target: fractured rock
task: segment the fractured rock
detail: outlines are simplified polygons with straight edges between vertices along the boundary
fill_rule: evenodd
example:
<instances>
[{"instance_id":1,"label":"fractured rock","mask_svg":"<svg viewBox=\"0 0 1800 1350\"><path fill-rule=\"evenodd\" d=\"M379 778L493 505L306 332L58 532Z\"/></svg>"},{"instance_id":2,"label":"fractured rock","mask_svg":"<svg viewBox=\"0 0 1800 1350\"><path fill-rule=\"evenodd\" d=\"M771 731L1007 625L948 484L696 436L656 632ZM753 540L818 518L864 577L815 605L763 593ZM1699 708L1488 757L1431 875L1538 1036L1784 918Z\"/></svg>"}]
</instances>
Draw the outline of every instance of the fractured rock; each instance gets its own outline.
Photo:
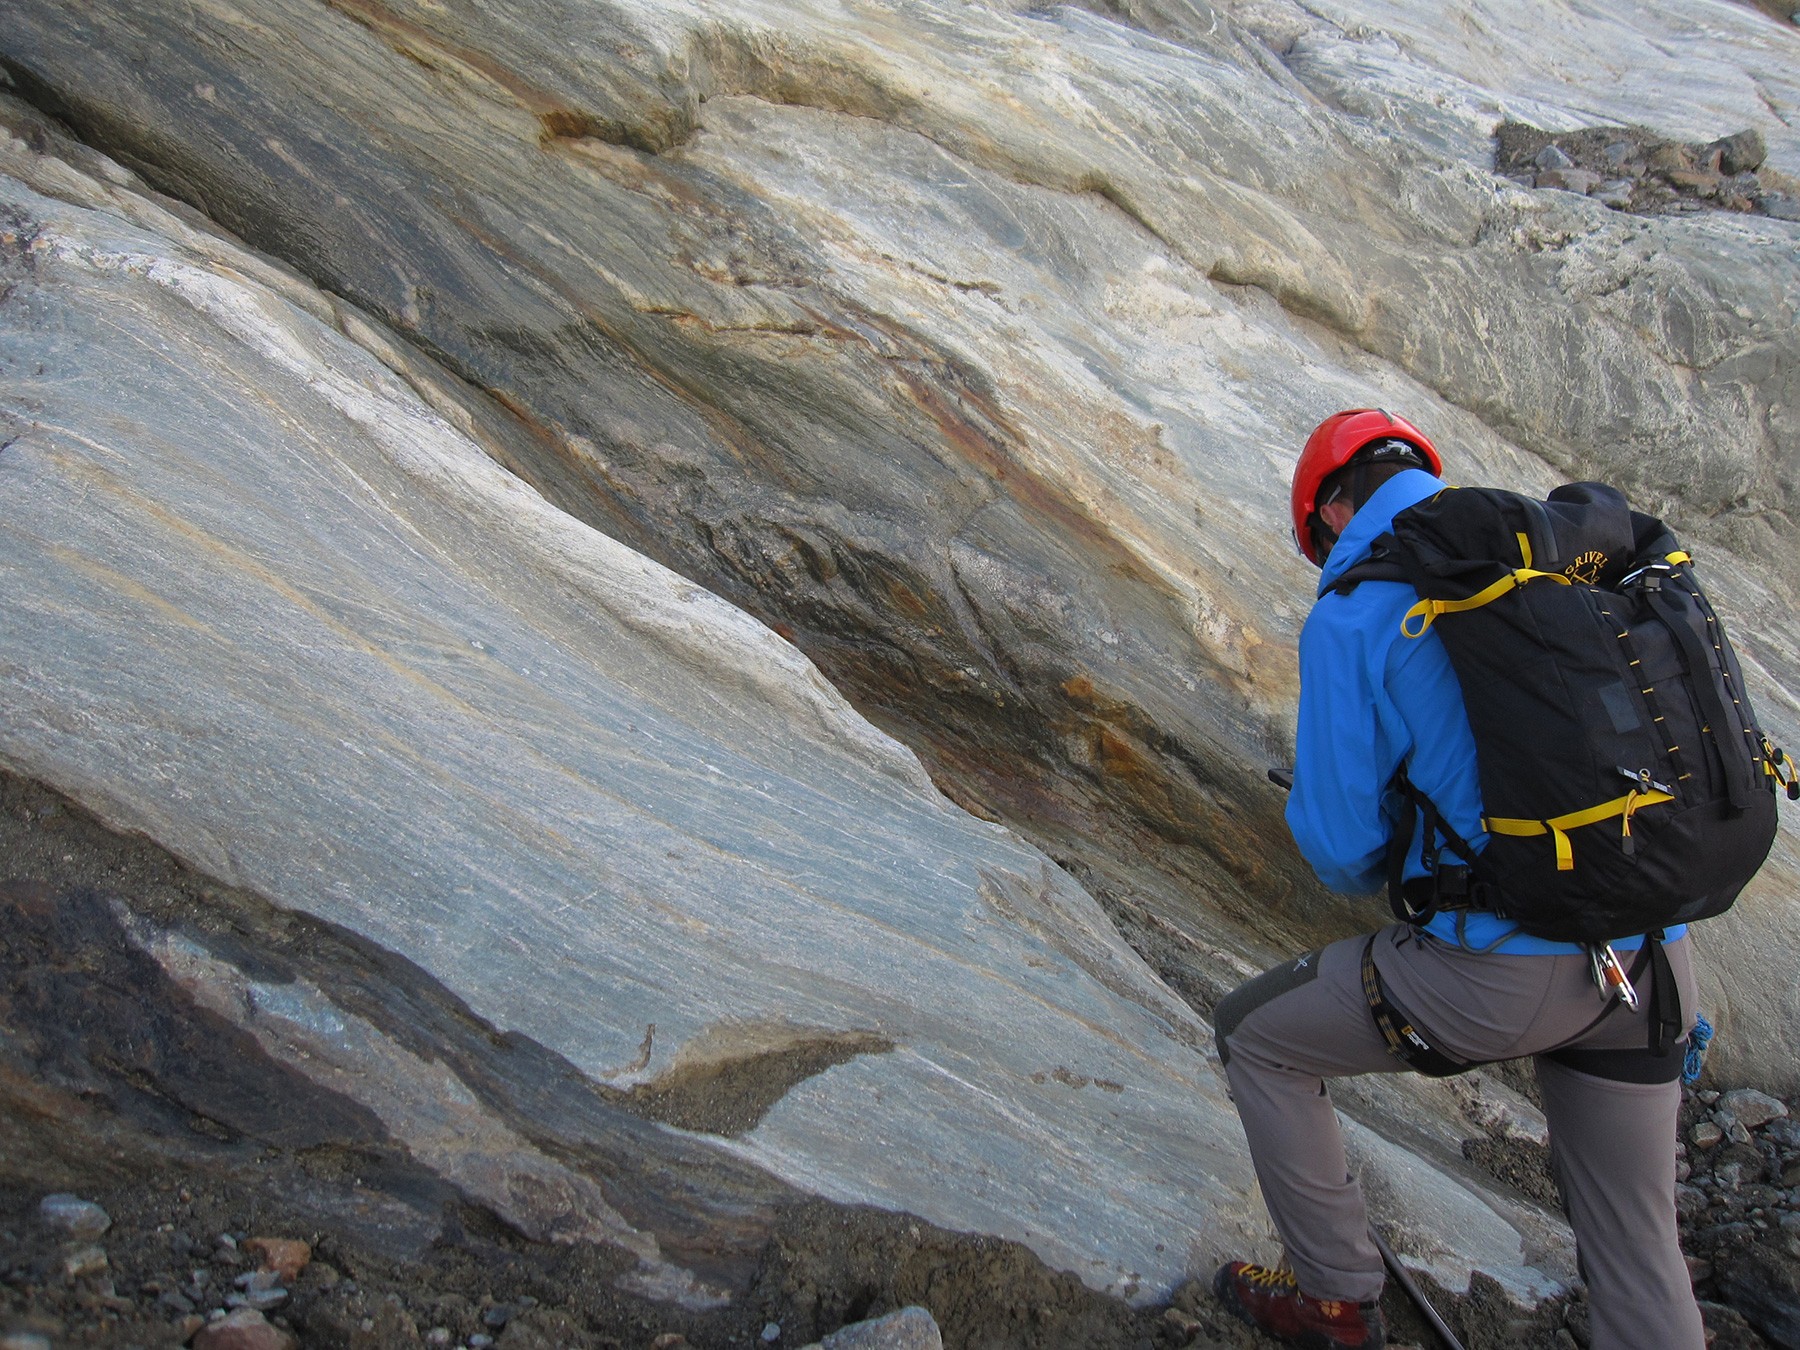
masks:
<instances>
[{"instance_id":1,"label":"fractured rock","mask_svg":"<svg viewBox=\"0 0 1800 1350\"><path fill-rule=\"evenodd\" d=\"M1756 170L1761 167L1767 155L1766 144L1760 131L1751 128L1721 139L1708 148L1720 154L1720 170L1728 176Z\"/></svg>"},{"instance_id":2,"label":"fractured rock","mask_svg":"<svg viewBox=\"0 0 1800 1350\"><path fill-rule=\"evenodd\" d=\"M1784 1102L1758 1090L1745 1088L1725 1092L1718 1103L1719 1110L1728 1112L1748 1129L1758 1129L1789 1114Z\"/></svg>"}]
</instances>

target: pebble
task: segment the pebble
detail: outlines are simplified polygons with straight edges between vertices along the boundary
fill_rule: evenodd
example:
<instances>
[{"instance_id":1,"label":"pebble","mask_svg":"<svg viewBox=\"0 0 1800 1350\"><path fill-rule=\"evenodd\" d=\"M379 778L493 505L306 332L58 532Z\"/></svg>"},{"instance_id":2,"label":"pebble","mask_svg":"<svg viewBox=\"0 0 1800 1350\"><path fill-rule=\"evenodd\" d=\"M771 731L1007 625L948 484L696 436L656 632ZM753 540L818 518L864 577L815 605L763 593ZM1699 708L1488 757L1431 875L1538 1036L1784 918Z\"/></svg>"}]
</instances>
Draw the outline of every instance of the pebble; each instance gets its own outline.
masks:
<instances>
[{"instance_id":1,"label":"pebble","mask_svg":"<svg viewBox=\"0 0 1800 1350\"><path fill-rule=\"evenodd\" d=\"M258 1260L263 1269L276 1273L282 1283L291 1283L310 1262L312 1254L310 1244L297 1239L266 1237L253 1237L243 1243L243 1251Z\"/></svg>"},{"instance_id":2,"label":"pebble","mask_svg":"<svg viewBox=\"0 0 1800 1350\"><path fill-rule=\"evenodd\" d=\"M771 1321L765 1324L760 1335L761 1341L766 1344L771 1344L780 1339L782 1331L779 1323Z\"/></svg>"},{"instance_id":3,"label":"pebble","mask_svg":"<svg viewBox=\"0 0 1800 1350\"><path fill-rule=\"evenodd\" d=\"M485 1310L482 1315L484 1325L493 1330L503 1329L514 1316L514 1310L510 1305L498 1304Z\"/></svg>"},{"instance_id":4,"label":"pebble","mask_svg":"<svg viewBox=\"0 0 1800 1350\"><path fill-rule=\"evenodd\" d=\"M66 1193L53 1193L44 1197L39 1206L39 1217L47 1224L78 1238L98 1238L111 1227L111 1219L105 1210L97 1203Z\"/></svg>"},{"instance_id":5,"label":"pebble","mask_svg":"<svg viewBox=\"0 0 1800 1350\"><path fill-rule=\"evenodd\" d=\"M65 1255L62 1265L64 1274L71 1280L106 1271L109 1263L105 1250L98 1246L89 1245L77 1248Z\"/></svg>"},{"instance_id":6,"label":"pebble","mask_svg":"<svg viewBox=\"0 0 1800 1350\"><path fill-rule=\"evenodd\" d=\"M268 1322L258 1310L241 1309L211 1323L197 1332L192 1339L193 1350L297 1350L298 1343L291 1333Z\"/></svg>"},{"instance_id":7,"label":"pebble","mask_svg":"<svg viewBox=\"0 0 1800 1350\"><path fill-rule=\"evenodd\" d=\"M1541 170L1555 170L1572 168L1574 161L1556 145L1547 145L1534 156L1532 163Z\"/></svg>"},{"instance_id":8,"label":"pebble","mask_svg":"<svg viewBox=\"0 0 1800 1350\"><path fill-rule=\"evenodd\" d=\"M0 1337L0 1350L52 1350L52 1344L48 1337L40 1333L23 1331L10 1333Z\"/></svg>"},{"instance_id":9,"label":"pebble","mask_svg":"<svg viewBox=\"0 0 1800 1350\"><path fill-rule=\"evenodd\" d=\"M1703 1120L1694 1126L1690 1135L1692 1142L1701 1149L1710 1149L1716 1146L1724 1136L1724 1131L1715 1123L1709 1120Z\"/></svg>"},{"instance_id":10,"label":"pebble","mask_svg":"<svg viewBox=\"0 0 1800 1350\"><path fill-rule=\"evenodd\" d=\"M1548 169L1538 174L1536 182L1539 188L1557 189L1585 195L1600 183L1599 175L1586 170L1570 167Z\"/></svg>"},{"instance_id":11,"label":"pebble","mask_svg":"<svg viewBox=\"0 0 1800 1350\"><path fill-rule=\"evenodd\" d=\"M285 1288L274 1287L243 1293L234 1293L226 1298L227 1307L238 1308L249 1308L261 1311L275 1308L287 1300L289 1295Z\"/></svg>"},{"instance_id":12,"label":"pebble","mask_svg":"<svg viewBox=\"0 0 1800 1350\"><path fill-rule=\"evenodd\" d=\"M483 1350L494 1345L494 1338L482 1333L477 1333L469 1336L466 1343L470 1350Z\"/></svg>"},{"instance_id":13,"label":"pebble","mask_svg":"<svg viewBox=\"0 0 1800 1350\"><path fill-rule=\"evenodd\" d=\"M448 1327L438 1326L431 1329L425 1333L424 1340L427 1345L436 1347L449 1345L452 1340L452 1334Z\"/></svg>"}]
</instances>

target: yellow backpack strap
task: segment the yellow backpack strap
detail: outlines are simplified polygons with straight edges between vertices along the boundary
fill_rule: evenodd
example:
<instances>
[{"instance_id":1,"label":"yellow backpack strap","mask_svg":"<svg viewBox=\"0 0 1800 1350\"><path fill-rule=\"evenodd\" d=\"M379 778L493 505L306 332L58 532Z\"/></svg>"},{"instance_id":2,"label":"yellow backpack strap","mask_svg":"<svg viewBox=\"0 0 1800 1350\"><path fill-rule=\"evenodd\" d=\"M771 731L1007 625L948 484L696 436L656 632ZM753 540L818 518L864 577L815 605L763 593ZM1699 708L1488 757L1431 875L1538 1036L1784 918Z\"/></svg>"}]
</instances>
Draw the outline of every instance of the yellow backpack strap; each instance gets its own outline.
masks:
<instances>
[{"instance_id":1,"label":"yellow backpack strap","mask_svg":"<svg viewBox=\"0 0 1800 1350\"><path fill-rule=\"evenodd\" d=\"M1414 639L1421 638L1438 616L1445 614L1464 612L1484 606L1517 588L1536 580L1548 579L1563 585L1573 584L1569 578L1560 574L1540 571L1522 567L1513 571L1474 595L1462 600L1421 600L1408 610L1402 621L1401 630L1406 637Z\"/></svg>"},{"instance_id":2,"label":"yellow backpack strap","mask_svg":"<svg viewBox=\"0 0 1800 1350\"><path fill-rule=\"evenodd\" d=\"M1670 794L1655 789L1645 790L1635 788L1624 796L1596 806L1542 820L1492 817L1483 818L1483 828L1491 833L1516 837L1530 837L1550 833L1553 838L1559 872L1573 870L1574 862L1568 831L1615 817L1622 817L1622 834L1629 848L1631 816L1638 808L1675 800Z\"/></svg>"}]
</instances>

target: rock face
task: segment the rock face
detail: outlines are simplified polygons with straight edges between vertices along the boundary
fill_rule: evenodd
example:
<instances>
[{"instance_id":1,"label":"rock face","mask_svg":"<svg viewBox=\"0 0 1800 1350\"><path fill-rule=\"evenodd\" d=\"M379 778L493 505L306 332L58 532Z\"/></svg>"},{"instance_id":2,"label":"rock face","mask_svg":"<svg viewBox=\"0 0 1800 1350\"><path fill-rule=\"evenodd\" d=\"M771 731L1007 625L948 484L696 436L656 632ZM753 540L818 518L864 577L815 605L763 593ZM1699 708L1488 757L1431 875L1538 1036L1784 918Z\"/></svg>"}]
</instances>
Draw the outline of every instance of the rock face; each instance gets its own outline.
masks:
<instances>
[{"instance_id":1,"label":"rock face","mask_svg":"<svg viewBox=\"0 0 1800 1350\"><path fill-rule=\"evenodd\" d=\"M1313 578L1282 544L1292 450L1322 413L1357 403L1402 408L1452 451L1455 477L1545 490L1561 477L1608 477L1685 530L1736 633L1768 731L1795 739L1795 451L1800 410L1800 226L1768 216L1628 219L1594 198L1525 191L1491 173L1491 132L1508 115L1554 130L1619 119L1698 143L1756 128L1770 173L1800 173L1793 119L1800 35L1716 4L1702 43L1684 5L1644 4L1617 22L1520 0L1507 34L1482 30L1468 4L1334 6L1340 24L1284 0L1080 7L232 0L15 2L0 47L14 88L119 161L60 144L43 118L9 103L0 166L0 355L7 373L0 757L224 880L373 942L486 1025L798 1188L1025 1240L1054 1264L1127 1295L1162 1292L1256 1226L1248 1172L1199 1019L1124 943L1086 890L1175 942L1202 1005L1276 949L1344 931L1371 913L1319 893L1290 849L1262 769L1291 753L1292 646ZM635 1254L642 1285L699 1302L715 1292L584 1173L461 1095L461 1074L316 973L280 981L165 917L120 914L131 939L204 1007L371 1114L421 1160L527 1232L607 1240ZM1717 1072L1791 1089L1800 931L1788 834L1760 882L1705 938ZM1393 1175L1419 1249L1451 1280L1479 1263L1526 1287L1516 1213L1430 1170L1380 1131L1411 1099L1371 1094L1359 1153ZM1619 50L1659 79L1607 80L1598 53ZM1431 1136L1458 1117L1428 1096ZM187 205L158 203L119 162Z\"/></svg>"}]
</instances>

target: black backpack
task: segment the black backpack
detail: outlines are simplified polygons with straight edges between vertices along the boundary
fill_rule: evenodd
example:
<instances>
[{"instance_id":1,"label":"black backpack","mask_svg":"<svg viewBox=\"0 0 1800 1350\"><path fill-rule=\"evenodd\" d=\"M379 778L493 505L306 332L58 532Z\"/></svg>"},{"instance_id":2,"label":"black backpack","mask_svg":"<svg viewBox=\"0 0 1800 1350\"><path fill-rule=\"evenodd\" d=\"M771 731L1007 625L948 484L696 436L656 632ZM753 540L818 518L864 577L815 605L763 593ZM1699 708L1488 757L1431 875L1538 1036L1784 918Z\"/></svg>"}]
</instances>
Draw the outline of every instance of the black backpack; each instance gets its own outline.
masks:
<instances>
[{"instance_id":1,"label":"black backpack","mask_svg":"<svg viewBox=\"0 0 1800 1350\"><path fill-rule=\"evenodd\" d=\"M1367 560L1343 574L1338 589L1374 578L1407 580L1421 597L1402 625L1410 638L1437 631L1457 673L1475 740L1488 843L1478 856L1403 777L1397 786L1425 812L1427 862L1435 873L1421 901L1417 882L1399 886L1399 865L1410 846L1411 818L1395 849L1391 898L1399 917L1421 923L1441 904L1491 910L1543 939L1596 943L1713 916L1725 910L1762 864L1774 840L1776 781L1800 800L1794 764L1757 729L1731 643L1694 576L1691 559L1659 519L1631 511L1618 490L1581 482L1556 489L1546 502L1496 489L1450 488L1398 514Z\"/></svg>"}]
</instances>

